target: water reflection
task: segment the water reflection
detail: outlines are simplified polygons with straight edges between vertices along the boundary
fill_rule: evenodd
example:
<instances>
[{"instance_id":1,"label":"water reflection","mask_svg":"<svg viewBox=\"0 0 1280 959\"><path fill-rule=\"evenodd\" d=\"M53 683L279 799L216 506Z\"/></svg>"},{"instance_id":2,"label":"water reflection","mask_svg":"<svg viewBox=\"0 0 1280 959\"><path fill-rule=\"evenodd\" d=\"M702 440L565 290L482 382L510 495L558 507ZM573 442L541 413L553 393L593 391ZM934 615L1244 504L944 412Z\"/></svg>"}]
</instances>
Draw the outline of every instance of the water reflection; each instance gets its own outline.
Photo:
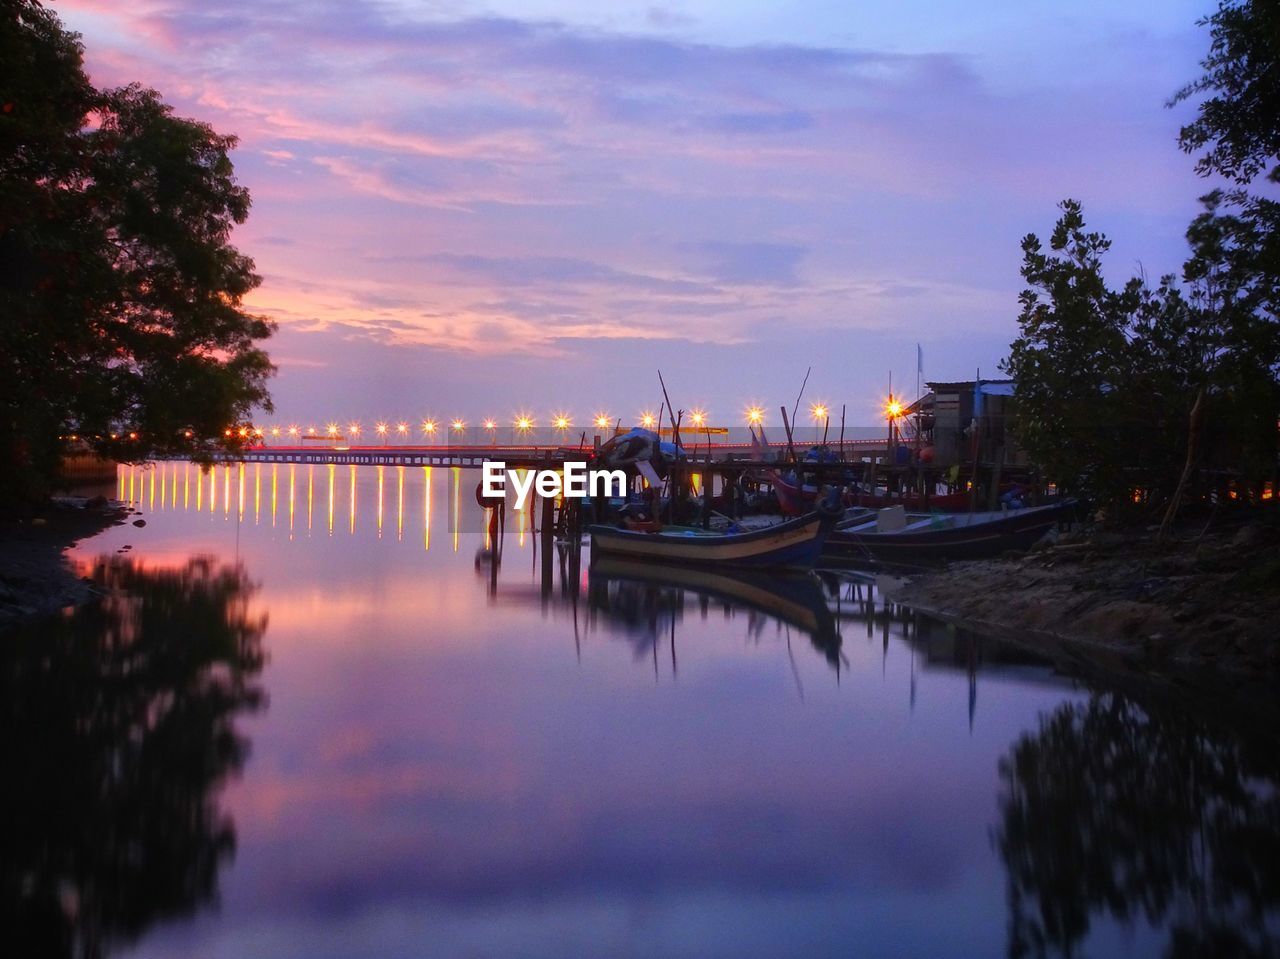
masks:
<instances>
[{"instance_id":1,"label":"water reflection","mask_svg":"<svg viewBox=\"0 0 1280 959\"><path fill-rule=\"evenodd\" d=\"M676 623L683 618L687 595L706 618L714 602L727 614L736 609L746 613L748 637L758 640L771 625L798 629L838 672L840 665L840 635L820 582L812 576L671 567L601 556L591 564L588 595L589 609L620 627L623 634L632 643L637 659L652 654L656 661L658 643L669 641L673 671L676 664Z\"/></svg>"},{"instance_id":2,"label":"water reflection","mask_svg":"<svg viewBox=\"0 0 1280 959\"><path fill-rule=\"evenodd\" d=\"M235 851L235 824L219 809L218 788L242 767L249 746L234 726L238 716L261 708L265 699L256 681L264 662L262 640L267 618L250 610L253 588L242 569L196 558L176 568L150 569L134 561L117 558L96 563L90 573L95 584L110 593L101 603L6 637L0 648L1 713L4 733L0 740L0 767L7 785L0 792L0 906L8 954L24 956L100 956L116 944L133 941L157 920L188 914L216 895L219 869Z\"/></svg>"},{"instance_id":3,"label":"water reflection","mask_svg":"<svg viewBox=\"0 0 1280 959\"><path fill-rule=\"evenodd\" d=\"M1105 915L1124 922L1142 920L1166 930L1165 956L1268 957L1280 954L1280 759L1275 742L1226 734L1165 705L1144 707L1118 693L1098 693L1083 704L1066 704L1042 719L1038 731L1021 737L1000 763L999 826L993 839L1008 872L1009 956L1078 955L1093 923Z\"/></svg>"}]
</instances>

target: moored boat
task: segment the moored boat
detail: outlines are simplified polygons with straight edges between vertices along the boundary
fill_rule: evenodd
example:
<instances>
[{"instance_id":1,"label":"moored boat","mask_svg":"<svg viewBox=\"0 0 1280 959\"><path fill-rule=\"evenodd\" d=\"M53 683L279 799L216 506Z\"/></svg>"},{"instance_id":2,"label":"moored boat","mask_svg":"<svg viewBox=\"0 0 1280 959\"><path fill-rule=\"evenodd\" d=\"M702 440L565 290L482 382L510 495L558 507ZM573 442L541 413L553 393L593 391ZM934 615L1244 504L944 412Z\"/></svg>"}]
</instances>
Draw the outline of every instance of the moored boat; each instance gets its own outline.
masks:
<instances>
[{"instance_id":1,"label":"moored boat","mask_svg":"<svg viewBox=\"0 0 1280 959\"><path fill-rule=\"evenodd\" d=\"M882 510L873 514L863 514L833 531L825 541L822 558L829 561L870 562L906 565L926 565L944 560L988 558L1012 550L1028 549L1075 507L1075 500L1064 500L1049 505L1012 510L951 514L909 514L900 508Z\"/></svg>"},{"instance_id":2,"label":"moored boat","mask_svg":"<svg viewBox=\"0 0 1280 959\"><path fill-rule=\"evenodd\" d=\"M684 528L676 530L642 531L599 525L588 526L593 559L598 555L611 555L644 560L686 564L711 564L734 567L811 569L821 555L823 543L839 518L839 511L820 510L763 529L741 532L714 532Z\"/></svg>"}]
</instances>

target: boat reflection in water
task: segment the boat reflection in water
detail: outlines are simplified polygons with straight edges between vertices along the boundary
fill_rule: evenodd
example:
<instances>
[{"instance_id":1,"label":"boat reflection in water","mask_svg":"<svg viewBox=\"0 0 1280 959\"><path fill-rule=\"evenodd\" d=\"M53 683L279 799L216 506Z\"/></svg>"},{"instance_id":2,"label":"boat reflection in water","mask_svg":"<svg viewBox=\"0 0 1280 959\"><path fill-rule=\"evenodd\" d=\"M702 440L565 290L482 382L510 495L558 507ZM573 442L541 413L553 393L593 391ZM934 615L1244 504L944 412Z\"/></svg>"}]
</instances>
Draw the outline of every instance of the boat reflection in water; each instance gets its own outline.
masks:
<instances>
[{"instance_id":1,"label":"boat reflection in water","mask_svg":"<svg viewBox=\"0 0 1280 959\"><path fill-rule=\"evenodd\" d=\"M118 557L95 563L87 573L107 597L67 615L8 634L0 648L1 768L6 785L0 791L0 910L8 954L18 956L99 956L138 939L157 921L189 914L216 897L219 869L232 857L236 842L234 823L219 809L219 788L242 768L249 747L236 728L237 717L261 709L265 698L257 682L264 660L262 644L267 618L249 608L254 589L242 569L195 557L176 567L152 568Z\"/></svg>"},{"instance_id":2,"label":"boat reflection in water","mask_svg":"<svg viewBox=\"0 0 1280 959\"><path fill-rule=\"evenodd\" d=\"M812 644L839 672L840 664L840 635L820 582L812 575L719 570L661 565L603 555L592 563L589 576L588 604L591 610L622 626L636 645L637 656L656 648L661 640L669 636L674 664L676 622L683 614L688 593L706 613L712 602L722 605L725 610L744 609L748 618L747 634L758 638L769 625L792 627L807 636Z\"/></svg>"}]
</instances>

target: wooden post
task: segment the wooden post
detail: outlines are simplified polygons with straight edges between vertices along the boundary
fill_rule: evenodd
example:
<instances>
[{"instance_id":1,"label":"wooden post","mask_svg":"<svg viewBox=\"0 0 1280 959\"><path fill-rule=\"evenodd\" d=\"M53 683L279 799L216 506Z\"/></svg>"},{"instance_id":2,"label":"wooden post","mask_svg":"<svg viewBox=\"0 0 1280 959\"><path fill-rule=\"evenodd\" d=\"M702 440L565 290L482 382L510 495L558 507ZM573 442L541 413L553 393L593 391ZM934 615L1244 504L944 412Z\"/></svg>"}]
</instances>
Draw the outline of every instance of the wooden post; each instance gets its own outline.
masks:
<instances>
[{"instance_id":1,"label":"wooden post","mask_svg":"<svg viewBox=\"0 0 1280 959\"><path fill-rule=\"evenodd\" d=\"M543 553L541 559L542 591L544 596L549 596L553 586L553 563L554 499L550 497L542 497L541 523L540 536Z\"/></svg>"},{"instance_id":2,"label":"wooden post","mask_svg":"<svg viewBox=\"0 0 1280 959\"><path fill-rule=\"evenodd\" d=\"M714 482L714 474L711 470L709 461L708 466L703 475L703 494L702 525L703 529L709 529L712 510L712 497Z\"/></svg>"},{"instance_id":3,"label":"wooden post","mask_svg":"<svg viewBox=\"0 0 1280 959\"><path fill-rule=\"evenodd\" d=\"M999 494L999 488L1003 462L1004 446L999 446L995 452L996 460L993 469L988 498L988 509L993 511L998 508Z\"/></svg>"},{"instance_id":4,"label":"wooden post","mask_svg":"<svg viewBox=\"0 0 1280 959\"><path fill-rule=\"evenodd\" d=\"M787 438L789 456L793 462L797 459L793 441L793 435L787 412L785 407L780 407L784 424L784 428Z\"/></svg>"}]
</instances>

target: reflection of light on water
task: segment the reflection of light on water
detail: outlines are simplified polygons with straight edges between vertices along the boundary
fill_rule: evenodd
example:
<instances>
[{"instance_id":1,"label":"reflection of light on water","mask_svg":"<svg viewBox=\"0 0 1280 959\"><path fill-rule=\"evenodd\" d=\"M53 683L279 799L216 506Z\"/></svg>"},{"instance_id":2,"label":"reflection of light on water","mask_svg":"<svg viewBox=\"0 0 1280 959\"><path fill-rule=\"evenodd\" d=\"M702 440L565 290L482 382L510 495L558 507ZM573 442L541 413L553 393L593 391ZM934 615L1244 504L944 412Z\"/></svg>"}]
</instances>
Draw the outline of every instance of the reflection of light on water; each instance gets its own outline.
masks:
<instances>
[{"instance_id":1,"label":"reflection of light on water","mask_svg":"<svg viewBox=\"0 0 1280 959\"><path fill-rule=\"evenodd\" d=\"M404 484L405 467L401 466L397 466L398 480L398 495L397 518L397 541L401 540L403 535Z\"/></svg>"},{"instance_id":2,"label":"reflection of light on water","mask_svg":"<svg viewBox=\"0 0 1280 959\"><path fill-rule=\"evenodd\" d=\"M333 530L335 483L336 468L334 464L329 464L328 469L328 532L331 537Z\"/></svg>"},{"instance_id":3,"label":"reflection of light on water","mask_svg":"<svg viewBox=\"0 0 1280 959\"><path fill-rule=\"evenodd\" d=\"M526 511L522 509L517 511L518 539L518 545L522 548L525 544L526 522ZM522 485L525 480L527 472L524 468L518 471ZM527 504L531 504L534 497L530 495L527 500Z\"/></svg>"},{"instance_id":4,"label":"reflection of light on water","mask_svg":"<svg viewBox=\"0 0 1280 959\"><path fill-rule=\"evenodd\" d=\"M460 489L461 467L452 467L453 507L452 517L453 549L456 553L459 547Z\"/></svg>"},{"instance_id":5,"label":"reflection of light on water","mask_svg":"<svg viewBox=\"0 0 1280 959\"><path fill-rule=\"evenodd\" d=\"M356 522L356 465L349 466L350 480L350 533L354 534Z\"/></svg>"},{"instance_id":6,"label":"reflection of light on water","mask_svg":"<svg viewBox=\"0 0 1280 959\"><path fill-rule=\"evenodd\" d=\"M198 513L204 512L206 495L210 517L221 511L228 520L234 507L239 524L247 520L247 511L252 505L254 526L265 526L263 512L269 508L271 529L282 528L283 496L288 496L288 527L291 541L299 523L300 498L298 464L288 464L288 490L283 489L280 464L268 463L270 476L264 477L263 463L226 462L204 467L196 462L159 461L121 466L117 469L117 496L138 508L148 504L159 512L192 509ZM327 503L321 503L330 537L335 535L339 509L347 517L348 535L358 535L361 488L369 491L367 508L375 510L375 522L370 524L381 541L390 523L388 495L394 495L396 542L403 542L406 524L413 525L412 504L406 502L407 467L396 465L395 490L389 492L385 464L372 464L368 467L330 463L328 467ZM450 476L452 497L445 507L452 526L453 551L460 551L464 506L462 492L469 470L453 465ZM432 514L434 508L433 467L422 466L422 549L430 550ZM542 498L530 495L523 510L516 510L518 545L525 548L538 528L537 504ZM307 531L313 531L315 520L315 464L306 464ZM497 541L494 509L483 509L481 536L485 549L493 549ZM337 468L348 465L348 480L340 490ZM369 488L374 475L372 467L376 467L376 503ZM179 500L178 471L182 471L182 496ZM531 472L525 468L518 474L523 482ZM342 492L350 498L344 504L338 501ZM203 480L208 473L208 490Z\"/></svg>"},{"instance_id":7,"label":"reflection of light on water","mask_svg":"<svg viewBox=\"0 0 1280 959\"><path fill-rule=\"evenodd\" d=\"M423 468L424 476L423 494L424 510L424 550L429 551L431 518L431 486L432 468L428 466Z\"/></svg>"},{"instance_id":8,"label":"reflection of light on water","mask_svg":"<svg viewBox=\"0 0 1280 959\"><path fill-rule=\"evenodd\" d=\"M384 474L385 468L382 464L377 466L377 505L376 509L377 517L377 536L381 539L383 526L384 508L383 502L384 498ZM354 483L354 467L353 469L353 485Z\"/></svg>"}]
</instances>

